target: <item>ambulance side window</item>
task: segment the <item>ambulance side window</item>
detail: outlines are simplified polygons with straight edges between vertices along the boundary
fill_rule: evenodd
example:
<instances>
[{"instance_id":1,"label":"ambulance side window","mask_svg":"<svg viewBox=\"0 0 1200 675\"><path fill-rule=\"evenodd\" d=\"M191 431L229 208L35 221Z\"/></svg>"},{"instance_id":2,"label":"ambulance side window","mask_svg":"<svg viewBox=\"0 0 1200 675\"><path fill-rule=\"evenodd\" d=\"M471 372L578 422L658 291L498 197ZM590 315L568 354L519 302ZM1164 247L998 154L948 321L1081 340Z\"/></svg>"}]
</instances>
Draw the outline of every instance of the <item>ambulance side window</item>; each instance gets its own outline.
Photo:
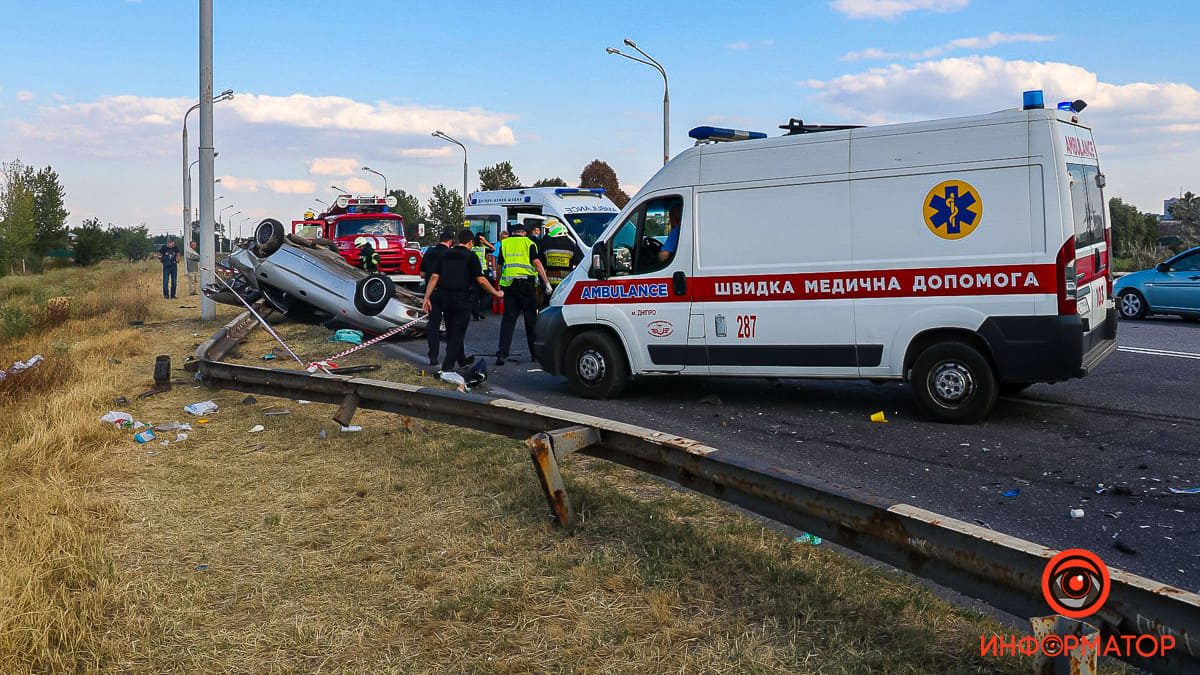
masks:
<instances>
[{"instance_id":1,"label":"ambulance side window","mask_svg":"<svg viewBox=\"0 0 1200 675\"><path fill-rule=\"evenodd\" d=\"M679 223L682 210L682 198L675 196L652 199L631 214L619 228L613 237L611 247L613 255L613 276L654 273L669 265L674 258L679 236Z\"/></svg>"}]
</instances>

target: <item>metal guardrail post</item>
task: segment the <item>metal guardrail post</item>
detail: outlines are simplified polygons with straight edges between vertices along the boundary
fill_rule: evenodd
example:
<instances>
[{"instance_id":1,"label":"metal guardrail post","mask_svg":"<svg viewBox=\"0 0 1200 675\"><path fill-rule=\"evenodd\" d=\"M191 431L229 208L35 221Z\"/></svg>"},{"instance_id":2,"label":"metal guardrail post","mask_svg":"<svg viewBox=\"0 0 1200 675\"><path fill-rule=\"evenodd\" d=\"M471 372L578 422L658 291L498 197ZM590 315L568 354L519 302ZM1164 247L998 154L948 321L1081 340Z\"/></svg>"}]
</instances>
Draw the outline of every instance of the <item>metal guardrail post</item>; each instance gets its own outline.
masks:
<instances>
[{"instance_id":1,"label":"metal guardrail post","mask_svg":"<svg viewBox=\"0 0 1200 675\"><path fill-rule=\"evenodd\" d=\"M1099 673L1098 666L1099 651L1080 647L1069 650L1065 650L1055 658L1042 653L1034 655L1033 671L1035 675L1095 675ZM1030 619L1034 636L1040 641L1053 634L1060 637L1073 636L1077 639L1085 639L1091 642L1096 640L1099 634L1098 630L1086 623L1054 614Z\"/></svg>"},{"instance_id":2,"label":"metal guardrail post","mask_svg":"<svg viewBox=\"0 0 1200 675\"><path fill-rule=\"evenodd\" d=\"M569 529L574 524L574 512L567 494L557 461L572 453L600 443L601 437L598 429L578 425L567 428L534 434L525 442L529 447L536 474L545 493L551 510L557 517L561 526Z\"/></svg>"},{"instance_id":3,"label":"metal guardrail post","mask_svg":"<svg viewBox=\"0 0 1200 675\"><path fill-rule=\"evenodd\" d=\"M350 426L353 417L361 401L360 396L355 392L351 392L346 394L333 418L337 422L343 426Z\"/></svg>"}]
</instances>

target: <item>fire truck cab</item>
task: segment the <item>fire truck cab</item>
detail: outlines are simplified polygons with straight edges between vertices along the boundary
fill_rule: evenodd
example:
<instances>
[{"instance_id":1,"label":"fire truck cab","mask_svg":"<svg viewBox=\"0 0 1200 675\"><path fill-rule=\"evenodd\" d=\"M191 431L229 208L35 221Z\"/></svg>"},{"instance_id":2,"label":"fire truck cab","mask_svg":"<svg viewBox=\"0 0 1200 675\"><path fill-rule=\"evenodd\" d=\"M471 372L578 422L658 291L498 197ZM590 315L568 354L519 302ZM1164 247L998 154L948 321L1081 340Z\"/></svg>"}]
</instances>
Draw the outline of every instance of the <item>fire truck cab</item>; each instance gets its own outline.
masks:
<instances>
[{"instance_id":1,"label":"fire truck cab","mask_svg":"<svg viewBox=\"0 0 1200 675\"><path fill-rule=\"evenodd\" d=\"M292 222L292 234L311 240L321 238L332 240L339 254L352 266L362 267L361 253L354 243L358 237L366 237L379 256L381 271L397 283L414 284L420 283L419 271L421 255L417 242L407 242L402 216L388 211L397 204L395 196L379 197L357 197L341 194L330 209L316 217Z\"/></svg>"}]
</instances>

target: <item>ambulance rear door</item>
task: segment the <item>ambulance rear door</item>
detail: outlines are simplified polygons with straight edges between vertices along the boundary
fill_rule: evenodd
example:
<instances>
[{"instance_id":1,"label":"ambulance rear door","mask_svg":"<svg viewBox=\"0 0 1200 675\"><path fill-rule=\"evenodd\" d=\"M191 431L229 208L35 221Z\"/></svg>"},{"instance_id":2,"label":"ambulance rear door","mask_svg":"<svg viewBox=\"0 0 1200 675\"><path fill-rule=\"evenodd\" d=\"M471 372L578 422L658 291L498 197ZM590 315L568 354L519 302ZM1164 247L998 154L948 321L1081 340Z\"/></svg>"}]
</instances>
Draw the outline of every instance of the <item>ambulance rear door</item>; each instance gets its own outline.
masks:
<instances>
[{"instance_id":1,"label":"ambulance rear door","mask_svg":"<svg viewBox=\"0 0 1200 675\"><path fill-rule=\"evenodd\" d=\"M1104 177L1099 168L1096 150L1090 129L1060 120L1057 125L1062 135L1063 145L1070 185L1071 204L1075 243L1076 296L1078 312L1085 325L1085 333L1104 324L1107 315L1110 264L1108 208L1103 194Z\"/></svg>"}]
</instances>

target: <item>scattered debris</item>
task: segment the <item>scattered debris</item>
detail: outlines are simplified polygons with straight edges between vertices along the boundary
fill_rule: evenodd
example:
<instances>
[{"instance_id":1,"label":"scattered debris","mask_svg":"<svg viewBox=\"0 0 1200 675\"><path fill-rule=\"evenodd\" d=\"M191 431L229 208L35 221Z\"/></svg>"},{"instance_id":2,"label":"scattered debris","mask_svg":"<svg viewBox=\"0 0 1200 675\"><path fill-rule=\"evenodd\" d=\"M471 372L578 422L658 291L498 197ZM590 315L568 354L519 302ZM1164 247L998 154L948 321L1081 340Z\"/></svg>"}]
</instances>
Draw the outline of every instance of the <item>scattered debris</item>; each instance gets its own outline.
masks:
<instances>
[{"instance_id":1,"label":"scattered debris","mask_svg":"<svg viewBox=\"0 0 1200 675\"><path fill-rule=\"evenodd\" d=\"M452 371L442 371L439 376L441 380L449 382L463 388L466 388L466 382L462 375Z\"/></svg>"},{"instance_id":2,"label":"scattered debris","mask_svg":"<svg viewBox=\"0 0 1200 675\"><path fill-rule=\"evenodd\" d=\"M281 411L272 411L263 413L267 416L272 416L285 415L290 414L290 410L285 409Z\"/></svg>"},{"instance_id":3,"label":"scattered debris","mask_svg":"<svg viewBox=\"0 0 1200 675\"><path fill-rule=\"evenodd\" d=\"M39 363L44 360L42 354L37 354L26 361L17 361L9 368L5 371L0 371L0 380L4 380L6 377L17 374L35 366Z\"/></svg>"},{"instance_id":4,"label":"scattered debris","mask_svg":"<svg viewBox=\"0 0 1200 675\"><path fill-rule=\"evenodd\" d=\"M148 429L144 431L140 432L133 437L139 443L145 443L155 438L153 431L154 430Z\"/></svg>"},{"instance_id":5,"label":"scattered debris","mask_svg":"<svg viewBox=\"0 0 1200 675\"><path fill-rule=\"evenodd\" d=\"M340 427L342 432L358 432L362 430L362 426L358 425L343 426Z\"/></svg>"},{"instance_id":6,"label":"scattered debris","mask_svg":"<svg viewBox=\"0 0 1200 675\"><path fill-rule=\"evenodd\" d=\"M363 335L362 331L351 329L339 329L326 341L333 342L345 342L357 345L361 344L363 340Z\"/></svg>"},{"instance_id":7,"label":"scattered debris","mask_svg":"<svg viewBox=\"0 0 1200 675\"><path fill-rule=\"evenodd\" d=\"M124 396L119 396L111 400L114 405L124 405L128 403L128 399Z\"/></svg>"},{"instance_id":8,"label":"scattered debris","mask_svg":"<svg viewBox=\"0 0 1200 675\"><path fill-rule=\"evenodd\" d=\"M242 402L243 405L250 405L256 403L257 399L251 395L247 395Z\"/></svg>"},{"instance_id":9,"label":"scattered debris","mask_svg":"<svg viewBox=\"0 0 1200 675\"><path fill-rule=\"evenodd\" d=\"M327 434L325 430L323 428L322 431L321 429L316 437L320 440L324 440L327 438Z\"/></svg>"},{"instance_id":10,"label":"scattered debris","mask_svg":"<svg viewBox=\"0 0 1200 675\"><path fill-rule=\"evenodd\" d=\"M308 404L312 402L308 400L298 399L296 402L301 405Z\"/></svg>"},{"instance_id":11,"label":"scattered debris","mask_svg":"<svg viewBox=\"0 0 1200 675\"><path fill-rule=\"evenodd\" d=\"M169 444L169 440L164 440L159 444L163 446L168 446Z\"/></svg>"},{"instance_id":12,"label":"scattered debris","mask_svg":"<svg viewBox=\"0 0 1200 675\"><path fill-rule=\"evenodd\" d=\"M123 362L119 359L111 358L112 357L108 358L108 363L118 364L118 365L122 363Z\"/></svg>"},{"instance_id":13,"label":"scattered debris","mask_svg":"<svg viewBox=\"0 0 1200 675\"><path fill-rule=\"evenodd\" d=\"M1084 513L1083 509L1070 509L1069 514L1072 519L1079 519L1084 517Z\"/></svg>"},{"instance_id":14,"label":"scattered debris","mask_svg":"<svg viewBox=\"0 0 1200 675\"><path fill-rule=\"evenodd\" d=\"M185 411L194 416L199 416L209 414L218 411L218 405L211 400L198 403L188 405L184 407Z\"/></svg>"},{"instance_id":15,"label":"scattered debris","mask_svg":"<svg viewBox=\"0 0 1200 675\"><path fill-rule=\"evenodd\" d=\"M1169 489L1172 494L1200 494L1200 487L1188 488L1183 489L1179 489L1171 487Z\"/></svg>"},{"instance_id":16,"label":"scattered debris","mask_svg":"<svg viewBox=\"0 0 1200 675\"><path fill-rule=\"evenodd\" d=\"M256 433L264 431L265 427L261 424L257 424L248 431L248 433Z\"/></svg>"},{"instance_id":17,"label":"scattered debris","mask_svg":"<svg viewBox=\"0 0 1200 675\"><path fill-rule=\"evenodd\" d=\"M717 406L724 406L722 399L718 395L714 394L710 394L697 401L701 404L709 404Z\"/></svg>"},{"instance_id":18,"label":"scattered debris","mask_svg":"<svg viewBox=\"0 0 1200 675\"><path fill-rule=\"evenodd\" d=\"M206 564L200 564L202 565L197 565L195 568L196 571L203 571L208 569L208 565Z\"/></svg>"},{"instance_id":19,"label":"scattered debris","mask_svg":"<svg viewBox=\"0 0 1200 675\"><path fill-rule=\"evenodd\" d=\"M147 398L167 391L164 389L151 389L137 395L136 398L141 399Z\"/></svg>"},{"instance_id":20,"label":"scattered debris","mask_svg":"<svg viewBox=\"0 0 1200 675\"><path fill-rule=\"evenodd\" d=\"M188 433L178 433L175 442L178 443L184 441L188 439Z\"/></svg>"},{"instance_id":21,"label":"scattered debris","mask_svg":"<svg viewBox=\"0 0 1200 675\"><path fill-rule=\"evenodd\" d=\"M269 354L265 354L262 358L264 360L273 360L277 358L275 354L273 353L267 353Z\"/></svg>"},{"instance_id":22,"label":"scattered debris","mask_svg":"<svg viewBox=\"0 0 1200 675\"><path fill-rule=\"evenodd\" d=\"M370 364L368 365L362 365L338 368L336 374L342 375L346 375L379 370L382 366L375 364Z\"/></svg>"},{"instance_id":23,"label":"scattered debris","mask_svg":"<svg viewBox=\"0 0 1200 675\"><path fill-rule=\"evenodd\" d=\"M974 519L974 523L975 522L979 525L987 529L993 529L991 525L988 523L982 520L978 519Z\"/></svg>"},{"instance_id":24,"label":"scattered debris","mask_svg":"<svg viewBox=\"0 0 1200 675\"><path fill-rule=\"evenodd\" d=\"M188 423L180 423L177 421L160 425L151 425L158 431L191 431L193 427Z\"/></svg>"},{"instance_id":25,"label":"scattered debris","mask_svg":"<svg viewBox=\"0 0 1200 675\"><path fill-rule=\"evenodd\" d=\"M1020 492L1019 489L1013 489L1002 493L1002 496L1007 497L1014 497L1018 496Z\"/></svg>"},{"instance_id":26,"label":"scattered debris","mask_svg":"<svg viewBox=\"0 0 1200 675\"><path fill-rule=\"evenodd\" d=\"M133 326L139 326L144 324L144 322L140 320L132 320L128 322L128 325Z\"/></svg>"},{"instance_id":27,"label":"scattered debris","mask_svg":"<svg viewBox=\"0 0 1200 675\"><path fill-rule=\"evenodd\" d=\"M822 544L823 541L821 537L804 532L801 535L795 538L795 542L797 543L816 546Z\"/></svg>"},{"instance_id":28,"label":"scattered debris","mask_svg":"<svg viewBox=\"0 0 1200 675\"><path fill-rule=\"evenodd\" d=\"M870 421L876 423L886 423L888 422L883 411L878 411L870 415Z\"/></svg>"},{"instance_id":29,"label":"scattered debris","mask_svg":"<svg viewBox=\"0 0 1200 675\"><path fill-rule=\"evenodd\" d=\"M1126 554L1133 555L1137 554L1137 550L1131 546L1118 539L1114 543L1114 548L1121 552Z\"/></svg>"},{"instance_id":30,"label":"scattered debris","mask_svg":"<svg viewBox=\"0 0 1200 675\"><path fill-rule=\"evenodd\" d=\"M122 412L110 410L108 413L100 417L100 422L105 423L114 424L118 426L123 426L127 423L132 427L133 419L130 414Z\"/></svg>"}]
</instances>

